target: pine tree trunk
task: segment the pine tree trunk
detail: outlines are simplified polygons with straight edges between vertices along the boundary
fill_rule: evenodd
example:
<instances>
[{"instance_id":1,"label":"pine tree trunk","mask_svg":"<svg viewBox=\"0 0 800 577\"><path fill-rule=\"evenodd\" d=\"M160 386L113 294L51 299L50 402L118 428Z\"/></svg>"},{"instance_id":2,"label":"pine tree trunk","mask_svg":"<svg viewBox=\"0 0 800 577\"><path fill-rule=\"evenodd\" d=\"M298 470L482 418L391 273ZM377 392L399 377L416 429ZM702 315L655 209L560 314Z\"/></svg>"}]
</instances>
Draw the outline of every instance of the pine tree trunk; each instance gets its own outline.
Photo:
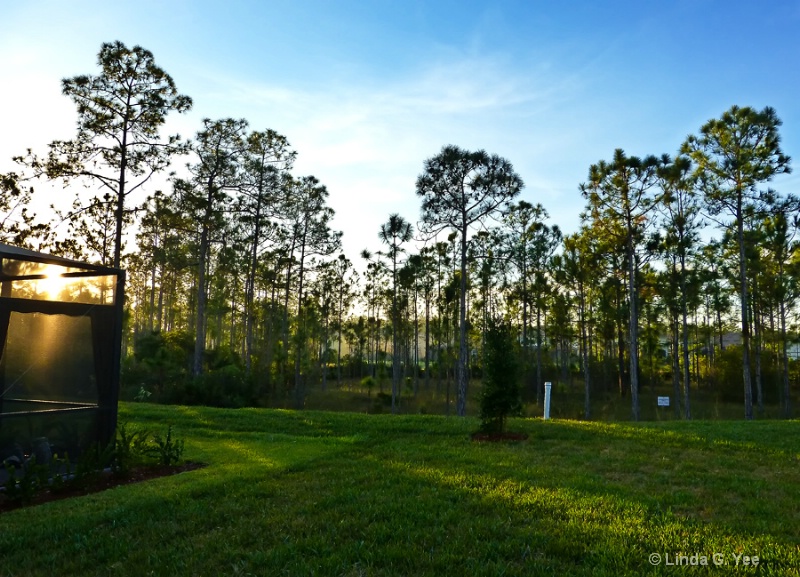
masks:
<instances>
[{"instance_id":1,"label":"pine tree trunk","mask_svg":"<svg viewBox=\"0 0 800 577\"><path fill-rule=\"evenodd\" d=\"M283 303L282 330L283 349L279 363L279 372L281 385L288 385L288 355L290 348L289 313L289 304L291 284L291 275L296 244L296 236L293 234L291 246L288 252L285 288Z\"/></svg>"},{"instance_id":2,"label":"pine tree trunk","mask_svg":"<svg viewBox=\"0 0 800 577\"><path fill-rule=\"evenodd\" d=\"M674 404L674 408L676 419L681 417L680 399L681 397L680 390L680 346L678 324L678 320L677 315L673 315L671 324L672 334L672 373Z\"/></svg>"},{"instance_id":3,"label":"pine tree trunk","mask_svg":"<svg viewBox=\"0 0 800 577\"><path fill-rule=\"evenodd\" d=\"M156 279L156 267L152 265L151 275L151 279L149 295L149 303L148 326L148 331L153 334L154 328L155 309Z\"/></svg>"},{"instance_id":4,"label":"pine tree trunk","mask_svg":"<svg viewBox=\"0 0 800 577\"><path fill-rule=\"evenodd\" d=\"M205 347L205 328L206 306L206 265L208 246L208 226L204 225L201 233L200 246L199 248L200 252L198 266L198 277L196 290L197 310L195 324L195 342L192 372L193 376L199 376L202 372Z\"/></svg>"},{"instance_id":5,"label":"pine tree trunk","mask_svg":"<svg viewBox=\"0 0 800 577\"><path fill-rule=\"evenodd\" d=\"M468 356L466 322L467 270L467 228L465 224L460 232L461 236L461 260L460 299L459 322L459 355L457 367L457 415L462 417L466 416L466 411L468 380L467 368L468 364Z\"/></svg>"},{"instance_id":6,"label":"pine tree trunk","mask_svg":"<svg viewBox=\"0 0 800 577\"><path fill-rule=\"evenodd\" d=\"M430 367L429 363L430 359L430 311L429 296L427 294L426 297L425 338L425 369L426 391L430 391Z\"/></svg>"},{"instance_id":7,"label":"pine tree trunk","mask_svg":"<svg viewBox=\"0 0 800 577\"><path fill-rule=\"evenodd\" d=\"M682 282L681 292L682 328L681 326L682 338L683 371L684 405L684 415L687 420L691 419L690 400L690 375L689 342L688 311L685 262L682 256L681 265L681 284Z\"/></svg>"},{"instance_id":8,"label":"pine tree trunk","mask_svg":"<svg viewBox=\"0 0 800 577\"><path fill-rule=\"evenodd\" d=\"M164 293L164 287L166 280L164 276L163 266L161 269L161 281L159 284L158 296L157 309L157 329L159 332L163 330L163 315Z\"/></svg>"},{"instance_id":9,"label":"pine tree trunk","mask_svg":"<svg viewBox=\"0 0 800 577\"><path fill-rule=\"evenodd\" d=\"M127 156L127 141L129 121L127 110L130 110L130 100L126 109L126 113L123 122L123 127L120 146L120 167L118 179L117 202L115 213L115 235L113 265L116 268L120 268L123 221L124 217L124 205L126 193L126 175L128 159Z\"/></svg>"},{"instance_id":10,"label":"pine tree trunk","mask_svg":"<svg viewBox=\"0 0 800 577\"><path fill-rule=\"evenodd\" d=\"M542 399L543 384L542 380L542 359L541 350L542 346L541 315L541 309L537 303L536 314L536 384L537 405L542 405Z\"/></svg>"},{"instance_id":11,"label":"pine tree trunk","mask_svg":"<svg viewBox=\"0 0 800 577\"><path fill-rule=\"evenodd\" d=\"M632 409L633 421L639 421L640 417L639 394L639 381L638 374L639 370L638 355L638 314L636 282L637 267L636 264L636 257L633 246L632 238L629 238L628 252L629 268L629 274L630 326L630 374Z\"/></svg>"},{"instance_id":12,"label":"pine tree trunk","mask_svg":"<svg viewBox=\"0 0 800 577\"><path fill-rule=\"evenodd\" d=\"M763 417L764 411L763 390L762 367L762 327L759 318L760 312L754 303L753 309L753 319L752 324L754 331L755 382L756 386L756 402L759 416Z\"/></svg>"},{"instance_id":13,"label":"pine tree trunk","mask_svg":"<svg viewBox=\"0 0 800 577\"><path fill-rule=\"evenodd\" d=\"M749 309L748 290L745 246L743 224L741 194L738 201L737 237L739 245L739 266L741 313L741 323L743 355L743 375L744 393L745 419L752 420L753 416L750 347Z\"/></svg>"},{"instance_id":14,"label":"pine tree trunk","mask_svg":"<svg viewBox=\"0 0 800 577\"><path fill-rule=\"evenodd\" d=\"M787 419L791 418L791 407L788 352L787 345L786 322L786 313L785 300L781 298L780 307L780 322L782 358L782 374L783 396L783 416Z\"/></svg>"},{"instance_id":15,"label":"pine tree trunk","mask_svg":"<svg viewBox=\"0 0 800 577\"><path fill-rule=\"evenodd\" d=\"M413 304L414 302L414 325L413 362L414 395L416 397L419 391L419 376L418 372L419 358L419 334L417 302L418 297L415 285Z\"/></svg>"},{"instance_id":16,"label":"pine tree trunk","mask_svg":"<svg viewBox=\"0 0 800 577\"><path fill-rule=\"evenodd\" d=\"M304 230L304 235L301 240L301 247L300 258L298 268L298 292L297 296L298 300L297 311L297 328L295 354L295 363L294 367L295 371L294 379L295 387L295 405L297 409L301 409L304 404L304 398L305 394L301 377L301 357L304 350L305 329L302 306L304 273L304 261L306 245Z\"/></svg>"},{"instance_id":17,"label":"pine tree trunk","mask_svg":"<svg viewBox=\"0 0 800 577\"><path fill-rule=\"evenodd\" d=\"M340 287L338 315L338 332L337 355L337 384L341 387L342 376L341 371L341 355L343 335L344 331L343 322L343 303L344 283L344 279L342 276ZM352 349L350 352L350 357L352 360Z\"/></svg>"},{"instance_id":18,"label":"pine tree trunk","mask_svg":"<svg viewBox=\"0 0 800 577\"><path fill-rule=\"evenodd\" d=\"M584 384L584 416L587 421L591 418L590 392L591 388L589 357L591 345L587 338L586 315L586 307L584 287L582 281L579 286L580 292L580 308L579 312L581 337L581 355L583 368Z\"/></svg>"},{"instance_id":19,"label":"pine tree trunk","mask_svg":"<svg viewBox=\"0 0 800 577\"><path fill-rule=\"evenodd\" d=\"M396 266L396 252L393 252L393 265L392 274L393 278L392 295L392 350L393 354L392 359L392 387L391 414L397 414L397 400L399 385L400 373L399 343L398 338L399 326L399 313L397 303L397 289Z\"/></svg>"}]
</instances>

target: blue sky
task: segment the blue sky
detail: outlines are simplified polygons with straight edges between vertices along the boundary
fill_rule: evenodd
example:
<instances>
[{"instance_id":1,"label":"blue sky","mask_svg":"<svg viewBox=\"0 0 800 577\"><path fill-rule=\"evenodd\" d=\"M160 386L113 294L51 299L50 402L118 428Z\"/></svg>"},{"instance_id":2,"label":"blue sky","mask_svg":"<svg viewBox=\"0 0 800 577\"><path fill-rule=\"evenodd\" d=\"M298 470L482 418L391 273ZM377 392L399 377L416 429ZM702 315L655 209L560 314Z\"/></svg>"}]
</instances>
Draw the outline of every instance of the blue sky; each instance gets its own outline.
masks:
<instances>
[{"instance_id":1,"label":"blue sky","mask_svg":"<svg viewBox=\"0 0 800 577\"><path fill-rule=\"evenodd\" d=\"M592 163L611 157L616 147L634 155L675 153L686 136L733 105L774 107L782 121L783 151L800 162L800 80L800 1L758 3L739 1L608 2L352 1L143 1L135 2L0 0L3 22L0 49L0 171L11 169L10 157L31 147L42 152L52 139L70 137L74 131L74 107L60 92L60 78L97 71L95 58L102 42L115 40L145 46L195 104L191 114L170 118L169 129L191 138L204 118L246 118L253 129L273 128L286 136L299 154L295 174L314 174L328 187L346 252L354 261L362 248L379 249L378 228L395 211L416 223L420 207L413 187L426 159L448 144L496 153L510 160L527 184L520 198L541 203L566 233L576 230L584 203L577 189ZM799 174L777 178L771 185L782 192L800 193Z\"/></svg>"}]
</instances>

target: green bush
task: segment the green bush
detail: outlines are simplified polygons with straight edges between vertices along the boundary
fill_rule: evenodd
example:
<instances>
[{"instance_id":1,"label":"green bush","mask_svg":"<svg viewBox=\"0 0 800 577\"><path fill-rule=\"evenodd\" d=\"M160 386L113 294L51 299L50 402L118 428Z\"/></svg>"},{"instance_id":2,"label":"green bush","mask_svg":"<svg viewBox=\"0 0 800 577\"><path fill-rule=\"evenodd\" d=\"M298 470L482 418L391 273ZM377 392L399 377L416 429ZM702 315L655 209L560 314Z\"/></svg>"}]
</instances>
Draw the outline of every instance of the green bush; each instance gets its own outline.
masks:
<instances>
[{"instance_id":1,"label":"green bush","mask_svg":"<svg viewBox=\"0 0 800 577\"><path fill-rule=\"evenodd\" d=\"M173 395L175 388L182 388L190 377L189 370L193 353L193 337L184 331L161 332L155 331L142 334L134 344L134 354L122 360L120 397L125 400L150 400L161 402ZM149 393L153 396L142 395L142 391Z\"/></svg>"},{"instance_id":2,"label":"green bush","mask_svg":"<svg viewBox=\"0 0 800 577\"><path fill-rule=\"evenodd\" d=\"M21 470L21 474L17 474L16 468L7 463L4 465L7 477L4 486L6 496L13 503L25 504L29 503L37 492L48 485L50 474L50 468L47 464L43 464L36 463L36 459L33 455L29 461L25 463Z\"/></svg>"},{"instance_id":3,"label":"green bush","mask_svg":"<svg viewBox=\"0 0 800 577\"><path fill-rule=\"evenodd\" d=\"M170 466L178 464L182 459L184 448L184 440L175 440L172 435L172 424L168 428L165 438L158 434L154 435L152 442L149 449L149 454L153 455L160 466Z\"/></svg>"},{"instance_id":4,"label":"green bush","mask_svg":"<svg viewBox=\"0 0 800 577\"><path fill-rule=\"evenodd\" d=\"M254 406L256 401L256 394L252 379L248 378L242 369L234 365L227 365L217 370L207 372L197 377L188 380L182 384L177 384L164 398L165 402L178 404L211 406L225 408L239 408L247 406Z\"/></svg>"},{"instance_id":5,"label":"green bush","mask_svg":"<svg viewBox=\"0 0 800 577\"><path fill-rule=\"evenodd\" d=\"M69 485L78 487L87 485L93 482L105 468L115 469L114 464L116 460L115 449L115 444L112 442L104 447L97 443L90 446L80 454L72 471L72 477L68 482Z\"/></svg>"},{"instance_id":6,"label":"green bush","mask_svg":"<svg viewBox=\"0 0 800 577\"><path fill-rule=\"evenodd\" d=\"M114 455L114 461L112 467L115 473L125 476L129 474L134 467L146 464L148 457L148 452L151 440L151 433L143 429L129 429L126 423L119 423L117 431Z\"/></svg>"},{"instance_id":7,"label":"green bush","mask_svg":"<svg viewBox=\"0 0 800 577\"><path fill-rule=\"evenodd\" d=\"M714 368L711 374L712 385L719 399L724 402L737 403L742 402L744 397L743 380L743 354L741 345L727 346L724 351L718 352ZM780 366L776 364L773 356L762 351L762 387L765 404L779 403L781 396L782 379ZM757 403L757 395L755 369L756 364L754 355L751 355L751 376L753 403Z\"/></svg>"},{"instance_id":8,"label":"green bush","mask_svg":"<svg viewBox=\"0 0 800 577\"><path fill-rule=\"evenodd\" d=\"M361 386L367 388L368 392L368 397L371 397L371 393L376 384L375 380L372 376L368 376L363 378L360 382Z\"/></svg>"}]
</instances>

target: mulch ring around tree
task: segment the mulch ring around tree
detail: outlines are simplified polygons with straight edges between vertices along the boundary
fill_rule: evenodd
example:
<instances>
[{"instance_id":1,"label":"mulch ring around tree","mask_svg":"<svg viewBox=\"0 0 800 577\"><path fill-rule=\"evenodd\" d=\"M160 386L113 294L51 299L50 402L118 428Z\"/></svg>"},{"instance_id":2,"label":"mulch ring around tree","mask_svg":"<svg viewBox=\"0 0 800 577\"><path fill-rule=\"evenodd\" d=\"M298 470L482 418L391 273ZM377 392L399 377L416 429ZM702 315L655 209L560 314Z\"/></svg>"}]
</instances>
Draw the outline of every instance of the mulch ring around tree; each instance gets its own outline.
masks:
<instances>
[{"instance_id":1,"label":"mulch ring around tree","mask_svg":"<svg viewBox=\"0 0 800 577\"><path fill-rule=\"evenodd\" d=\"M179 465L165 466L145 466L132 469L128 474L123 476L107 471L101 472L75 486L63 486L55 490L48 488L39 491L27 502L16 501L9 498L4 492L0 492L0 514L4 512L74 497L101 492L112 488L129 484L142 482L157 478L173 475L206 467L205 463L191 462L186 462Z\"/></svg>"},{"instance_id":2,"label":"mulch ring around tree","mask_svg":"<svg viewBox=\"0 0 800 577\"><path fill-rule=\"evenodd\" d=\"M529 435L524 433L506 432L494 432L490 433L484 432L476 432L471 435L472 441L483 442L520 442L528 439Z\"/></svg>"}]
</instances>

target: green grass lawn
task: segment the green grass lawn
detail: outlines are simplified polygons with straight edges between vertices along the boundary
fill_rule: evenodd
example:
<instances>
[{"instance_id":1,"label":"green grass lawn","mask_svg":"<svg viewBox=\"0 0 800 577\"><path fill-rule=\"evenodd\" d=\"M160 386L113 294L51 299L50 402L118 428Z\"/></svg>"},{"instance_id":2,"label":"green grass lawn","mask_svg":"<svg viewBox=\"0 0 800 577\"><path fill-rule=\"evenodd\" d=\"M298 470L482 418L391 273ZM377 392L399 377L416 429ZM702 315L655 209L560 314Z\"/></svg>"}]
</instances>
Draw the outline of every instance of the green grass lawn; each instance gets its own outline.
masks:
<instances>
[{"instance_id":1,"label":"green grass lawn","mask_svg":"<svg viewBox=\"0 0 800 577\"><path fill-rule=\"evenodd\" d=\"M131 425L161 431L170 423L186 444L186 458L209 463L207 468L85 496L0 514L0 575L211 575L685 575L800 575L800 456L796 421L615 423L515 420L510 427L529 434L529 441L511 444L482 444L469 441L478 420L416 415L401 416L252 409L229 410L126 403L120 417ZM759 558L758 567L744 566L746 556ZM666 565L705 562L708 567ZM649 563L652 554L661 556L659 565Z\"/></svg>"}]
</instances>

